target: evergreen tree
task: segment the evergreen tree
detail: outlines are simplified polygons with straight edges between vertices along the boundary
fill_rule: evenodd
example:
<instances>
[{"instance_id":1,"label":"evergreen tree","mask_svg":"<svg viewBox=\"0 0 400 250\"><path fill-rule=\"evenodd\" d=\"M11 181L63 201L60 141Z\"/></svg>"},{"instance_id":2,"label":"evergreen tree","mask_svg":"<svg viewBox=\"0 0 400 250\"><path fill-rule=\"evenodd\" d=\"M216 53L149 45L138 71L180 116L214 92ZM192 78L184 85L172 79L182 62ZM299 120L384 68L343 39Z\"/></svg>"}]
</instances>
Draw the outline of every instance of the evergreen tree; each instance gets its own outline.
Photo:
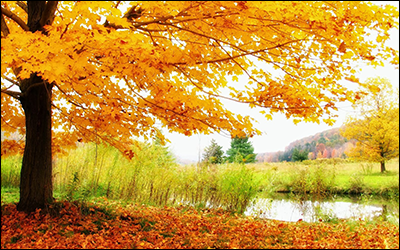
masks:
<instances>
[{"instance_id":1,"label":"evergreen tree","mask_svg":"<svg viewBox=\"0 0 400 250\"><path fill-rule=\"evenodd\" d=\"M292 160L295 161L301 161L306 160L308 159L308 155L309 151L307 150L301 150L300 147L296 147L293 149L292 156Z\"/></svg>"},{"instance_id":2,"label":"evergreen tree","mask_svg":"<svg viewBox=\"0 0 400 250\"><path fill-rule=\"evenodd\" d=\"M251 163L255 162L256 154L254 154L254 148L248 140L250 138L246 137L238 138L240 137L236 137L232 139L231 144L231 148L226 152L228 156L227 159L230 162L238 162Z\"/></svg>"},{"instance_id":3,"label":"evergreen tree","mask_svg":"<svg viewBox=\"0 0 400 250\"><path fill-rule=\"evenodd\" d=\"M205 151L203 155L203 161L213 164L219 164L223 163L223 156L224 152L222 150L222 146L219 146L214 139L212 139L211 144L211 145L205 148Z\"/></svg>"}]
</instances>

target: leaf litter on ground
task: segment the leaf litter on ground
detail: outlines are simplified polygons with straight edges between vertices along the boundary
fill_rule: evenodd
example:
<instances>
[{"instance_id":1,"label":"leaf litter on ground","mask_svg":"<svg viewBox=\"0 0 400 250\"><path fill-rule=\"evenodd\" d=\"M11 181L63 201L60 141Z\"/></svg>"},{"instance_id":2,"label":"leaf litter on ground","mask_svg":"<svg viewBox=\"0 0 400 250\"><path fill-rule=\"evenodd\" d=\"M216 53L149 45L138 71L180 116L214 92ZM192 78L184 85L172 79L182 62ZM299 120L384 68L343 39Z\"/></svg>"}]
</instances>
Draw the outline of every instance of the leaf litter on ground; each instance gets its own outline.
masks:
<instances>
[{"instance_id":1,"label":"leaf litter on ground","mask_svg":"<svg viewBox=\"0 0 400 250\"><path fill-rule=\"evenodd\" d=\"M60 248L64 249L97 248L173 248L181 249L190 248L321 248L350 248L354 249L377 248L390 248L399 249L399 226L385 222L371 223L363 221L354 221L340 220L334 223L330 222L324 222L310 223L302 221L296 222L287 222L249 217L231 213L220 209L204 209L200 210L190 207L155 207L140 205L104 205L63 201L57 202L46 210L38 210L30 214L16 211L16 204L3 204L2 209L1 248Z\"/></svg>"}]
</instances>

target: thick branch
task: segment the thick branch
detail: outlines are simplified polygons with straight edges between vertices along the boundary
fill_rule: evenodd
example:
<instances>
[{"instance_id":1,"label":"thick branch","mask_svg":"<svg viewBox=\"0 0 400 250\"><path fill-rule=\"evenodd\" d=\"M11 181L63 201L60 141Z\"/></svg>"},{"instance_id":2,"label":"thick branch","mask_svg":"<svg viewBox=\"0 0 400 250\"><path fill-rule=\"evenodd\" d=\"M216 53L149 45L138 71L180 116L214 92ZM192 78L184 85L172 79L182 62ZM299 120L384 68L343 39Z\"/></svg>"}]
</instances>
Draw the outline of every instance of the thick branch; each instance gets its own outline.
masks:
<instances>
[{"instance_id":1,"label":"thick branch","mask_svg":"<svg viewBox=\"0 0 400 250\"><path fill-rule=\"evenodd\" d=\"M10 82L13 83L9 88L15 85L20 86L20 83L19 82L12 79L6 76L3 75L1 76Z\"/></svg>"},{"instance_id":2,"label":"thick branch","mask_svg":"<svg viewBox=\"0 0 400 250\"><path fill-rule=\"evenodd\" d=\"M27 3L25 3L21 1L17 1L17 3L16 4L21 8L27 13L28 13L28 8L26 4Z\"/></svg>"},{"instance_id":3,"label":"thick branch","mask_svg":"<svg viewBox=\"0 0 400 250\"><path fill-rule=\"evenodd\" d=\"M7 89L3 90L2 88L1 93L2 93L6 94L18 100L20 100L20 96L21 94L20 92L12 91Z\"/></svg>"},{"instance_id":4,"label":"thick branch","mask_svg":"<svg viewBox=\"0 0 400 250\"><path fill-rule=\"evenodd\" d=\"M40 24L42 27L46 25L51 25L53 21L55 16L55 12L57 8L58 2L59 1L48 1L46 5L45 9L42 15L40 22Z\"/></svg>"},{"instance_id":5,"label":"thick branch","mask_svg":"<svg viewBox=\"0 0 400 250\"><path fill-rule=\"evenodd\" d=\"M23 30L28 31L29 31L29 28L25 22L19 17L13 13L9 10L2 7L1 8L1 12L8 17L17 23Z\"/></svg>"},{"instance_id":6,"label":"thick branch","mask_svg":"<svg viewBox=\"0 0 400 250\"><path fill-rule=\"evenodd\" d=\"M10 32L6 23L3 15L1 15L1 31L4 35L4 37L7 37Z\"/></svg>"}]
</instances>

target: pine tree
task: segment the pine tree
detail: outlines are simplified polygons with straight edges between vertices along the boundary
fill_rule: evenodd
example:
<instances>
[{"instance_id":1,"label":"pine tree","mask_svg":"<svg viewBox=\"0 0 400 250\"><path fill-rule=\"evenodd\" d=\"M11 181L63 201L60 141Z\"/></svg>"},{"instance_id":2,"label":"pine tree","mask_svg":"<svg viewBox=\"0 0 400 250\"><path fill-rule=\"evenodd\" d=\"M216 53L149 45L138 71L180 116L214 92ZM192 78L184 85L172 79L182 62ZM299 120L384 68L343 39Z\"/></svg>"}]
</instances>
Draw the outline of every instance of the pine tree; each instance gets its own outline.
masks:
<instances>
[{"instance_id":1,"label":"pine tree","mask_svg":"<svg viewBox=\"0 0 400 250\"><path fill-rule=\"evenodd\" d=\"M231 147L227 152L227 156L228 154L227 160L230 162L238 162L251 163L255 162L256 154L254 154L254 148L248 140L250 138L246 137L236 137L232 139L231 143Z\"/></svg>"},{"instance_id":2,"label":"pine tree","mask_svg":"<svg viewBox=\"0 0 400 250\"><path fill-rule=\"evenodd\" d=\"M297 147L293 149L292 158L293 161L300 161L307 160L308 158L309 151L307 150L303 150L298 147Z\"/></svg>"},{"instance_id":3,"label":"pine tree","mask_svg":"<svg viewBox=\"0 0 400 250\"><path fill-rule=\"evenodd\" d=\"M213 164L219 164L223 163L224 160L223 157L224 152L222 150L222 146L219 146L214 139L212 139L211 144L211 145L205 148L205 151L203 155L203 161Z\"/></svg>"}]
</instances>

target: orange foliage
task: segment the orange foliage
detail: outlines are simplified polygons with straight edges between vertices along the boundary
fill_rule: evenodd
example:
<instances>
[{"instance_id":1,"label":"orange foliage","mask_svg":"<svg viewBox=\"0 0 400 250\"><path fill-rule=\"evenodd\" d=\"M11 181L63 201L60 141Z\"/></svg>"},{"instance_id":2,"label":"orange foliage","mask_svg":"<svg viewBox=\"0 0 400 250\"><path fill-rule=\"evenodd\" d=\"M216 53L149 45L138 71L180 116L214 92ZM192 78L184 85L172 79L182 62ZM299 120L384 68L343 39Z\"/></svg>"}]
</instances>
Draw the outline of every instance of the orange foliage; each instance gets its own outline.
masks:
<instances>
[{"instance_id":1,"label":"orange foliage","mask_svg":"<svg viewBox=\"0 0 400 250\"><path fill-rule=\"evenodd\" d=\"M137 206L129 206L125 208L116 208L113 216L94 206L90 207L83 207L72 203L64 202L56 215L42 214L39 210L30 214L16 211L16 206L12 204L2 206L1 248L118 248L235 248L354 248L358 249L369 248L390 248L399 249L399 227L385 223L369 225L362 221L356 222L351 226L343 221L336 223L309 223L301 221L295 223L258 219L229 214L220 210L204 210L199 212L192 208L179 207L175 208L167 207L161 208Z\"/></svg>"},{"instance_id":2,"label":"orange foliage","mask_svg":"<svg viewBox=\"0 0 400 250\"><path fill-rule=\"evenodd\" d=\"M60 1L55 7L54 16L44 28L46 33L27 31L27 15L21 2L2 1L1 72L1 130L24 132L24 114L17 100L28 90L20 87L20 81L35 73L52 85L53 145L54 152L62 152L61 147L74 145L77 141L104 141L124 151L132 136L139 136L164 139L157 126L187 135L225 131L235 136L260 134L251 117L238 115L226 109L221 100L229 99L253 107L262 107L266 118L271 120L273 113L280 112L298 121L333 123L338 101L354 101L356 95L342 81L347 78L352 84L358 82L354 75L356 71L352 66L352 61L361 61L374 65L381 65L383 61L398 64L398 51L385 45L390 29L398 27L398 11L392 6L380 7L367 2L347 1L320 2L264 1L257 2L211 1L137 1L133 2L91 1ZM238 81L240 74L249 78L243 83L234 82L227 86L230 80ZM375 31L379 38L372 42L365 38Z\"/></svg>"}]
</instances>

